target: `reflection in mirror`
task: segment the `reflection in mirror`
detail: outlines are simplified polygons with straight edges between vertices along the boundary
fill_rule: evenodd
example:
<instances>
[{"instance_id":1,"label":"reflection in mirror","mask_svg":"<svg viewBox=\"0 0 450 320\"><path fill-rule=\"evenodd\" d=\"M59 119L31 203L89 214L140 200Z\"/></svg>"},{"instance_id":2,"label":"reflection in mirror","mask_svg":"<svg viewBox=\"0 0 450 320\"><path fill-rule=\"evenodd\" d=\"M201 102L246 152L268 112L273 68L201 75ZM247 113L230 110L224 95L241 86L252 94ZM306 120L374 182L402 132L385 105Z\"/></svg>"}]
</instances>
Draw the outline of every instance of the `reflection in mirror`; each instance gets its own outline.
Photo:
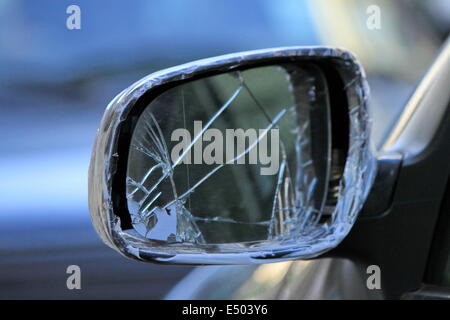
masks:
<instances>
[{"instance_id":1,"label":"reflection in mirror","mask_svg":"<svg viewBox=\"0 0 450 320\"><path fill-rule=\"evenodd\" d=\"M140 237L172 243L216 244L247 243L292 239L307 234L321 219L327 197L331 163L331 139L330 114L326 81L320 69L311 64L296 65L285 64L258 67L224 73L182 83L167 90L152 100L143 110L132 133L127 165L126 196L133 229L128 231Z\"/></svg>"}]
</instances>

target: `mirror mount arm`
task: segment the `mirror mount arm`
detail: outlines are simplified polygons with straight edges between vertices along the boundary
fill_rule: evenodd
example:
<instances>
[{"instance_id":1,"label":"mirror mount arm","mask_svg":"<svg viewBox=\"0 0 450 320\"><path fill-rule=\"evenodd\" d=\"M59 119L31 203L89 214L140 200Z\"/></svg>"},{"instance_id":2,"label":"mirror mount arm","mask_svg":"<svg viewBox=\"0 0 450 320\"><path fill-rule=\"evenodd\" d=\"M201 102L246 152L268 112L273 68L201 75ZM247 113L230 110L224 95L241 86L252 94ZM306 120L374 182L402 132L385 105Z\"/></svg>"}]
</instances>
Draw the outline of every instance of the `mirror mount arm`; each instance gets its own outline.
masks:
<instances>
[{"instance_id":1,"label":"mirror mount arm","mask_svg":"<svg viewBox=\"0 0 450 320\"><path fill-rule=\"evenodd\" d=\"M377 157L377 172L375 176L373 184L369 192L365 203L358 217L358 220L378 218L382 217L387 214L388 211L391 206L395 190L396 184L403 158L402 154L398 153L393 153L389 154L384 154Z\"/></svg>"}]
</instances>

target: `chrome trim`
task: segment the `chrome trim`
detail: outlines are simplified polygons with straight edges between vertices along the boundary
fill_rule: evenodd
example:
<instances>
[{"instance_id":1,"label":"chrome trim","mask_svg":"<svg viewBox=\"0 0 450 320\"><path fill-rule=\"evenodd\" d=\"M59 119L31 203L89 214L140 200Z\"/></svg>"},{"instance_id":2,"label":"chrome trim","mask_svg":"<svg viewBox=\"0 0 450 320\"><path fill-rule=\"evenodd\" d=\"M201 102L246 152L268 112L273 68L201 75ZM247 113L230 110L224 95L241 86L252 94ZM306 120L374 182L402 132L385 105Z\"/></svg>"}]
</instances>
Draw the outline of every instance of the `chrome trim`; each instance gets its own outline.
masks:
<instances>
[{"instance_id":1,"label":"chrome trim","mask_svg":"<svg viewBox=\"0 0 450 320\"><path fill-rule=\"evenodd\" d=\"M398 121L389 134L381 150L381 153L399 153L404 154L405 158L417 156L427 147L434 136L450 100L450 36L444 44L439 54L411 97L404 109Z\"/></svg>"}]
</instances>

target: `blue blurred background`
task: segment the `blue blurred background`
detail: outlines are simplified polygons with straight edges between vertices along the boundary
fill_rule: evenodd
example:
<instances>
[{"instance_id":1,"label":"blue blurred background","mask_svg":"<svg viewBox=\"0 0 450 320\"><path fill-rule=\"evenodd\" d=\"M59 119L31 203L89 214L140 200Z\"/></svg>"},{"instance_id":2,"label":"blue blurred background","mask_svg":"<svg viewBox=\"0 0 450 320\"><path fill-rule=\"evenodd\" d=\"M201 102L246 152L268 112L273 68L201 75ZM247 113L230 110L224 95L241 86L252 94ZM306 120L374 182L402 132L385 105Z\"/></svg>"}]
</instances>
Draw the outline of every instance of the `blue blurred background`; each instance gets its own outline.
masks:
<instances>
[{"instance_id":1,"label":"blue blurred background","mask_svg":"<svg viewBox=\"0 0 450 320\"><path fill-rule=\"evenodd\" d=\"M0 298L41 298L46 299L69 298L126 298L143 299L162 298L174 284L189 271L191 267L149 265L127 260L102 244L92 228L87 206L87 171L92 143L105 106L116 94L136 80L156 70L192 60L242 50L291 45L330 45L344 47L356 53L366 69L371 87L374 123L373 137L376 144L386 134L412 90L432 60L450 28L450 3L446 0L414 1L384 1L268 0L250 1L224 0L132 1L44 0L40 1L0 0L0 168ZM67 290L66 285L66 267L71 264L80 265L82 272L82 290ZM67 8L72 3L81 8L81 30L66 29ZM366 25L368 5L378 5L381 11L381 30L369 30Z\"/></svg>"}]
</instances>

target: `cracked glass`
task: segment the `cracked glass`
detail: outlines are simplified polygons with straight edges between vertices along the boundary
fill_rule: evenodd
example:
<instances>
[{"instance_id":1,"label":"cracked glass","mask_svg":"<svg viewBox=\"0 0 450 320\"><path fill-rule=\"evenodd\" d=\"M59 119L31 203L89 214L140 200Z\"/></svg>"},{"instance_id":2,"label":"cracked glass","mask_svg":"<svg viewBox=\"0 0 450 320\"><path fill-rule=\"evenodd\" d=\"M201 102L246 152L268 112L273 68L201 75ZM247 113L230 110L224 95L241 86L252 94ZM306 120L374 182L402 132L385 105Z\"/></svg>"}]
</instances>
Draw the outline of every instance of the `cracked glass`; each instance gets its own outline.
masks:
<instances>
[{"instance_id":1,"label":"cracked glass","mask_svg":"<svg viewBox=\"0 0 450 320\"><path fill-rule=\"evenodd\" d=\"M332 167L330 109L326 80L320 69L313 64L305 63L300 65L286 64L265 66L227 72L182 83L167 90L153 99L143 110L133 130L129 151L125 192L133 229L126 231L136 236L167 243L208 244L258 243L266 241L295 239L310 234L326 217L326 202L330 192L328 188Z\"/></svg>"}]
</instances>

